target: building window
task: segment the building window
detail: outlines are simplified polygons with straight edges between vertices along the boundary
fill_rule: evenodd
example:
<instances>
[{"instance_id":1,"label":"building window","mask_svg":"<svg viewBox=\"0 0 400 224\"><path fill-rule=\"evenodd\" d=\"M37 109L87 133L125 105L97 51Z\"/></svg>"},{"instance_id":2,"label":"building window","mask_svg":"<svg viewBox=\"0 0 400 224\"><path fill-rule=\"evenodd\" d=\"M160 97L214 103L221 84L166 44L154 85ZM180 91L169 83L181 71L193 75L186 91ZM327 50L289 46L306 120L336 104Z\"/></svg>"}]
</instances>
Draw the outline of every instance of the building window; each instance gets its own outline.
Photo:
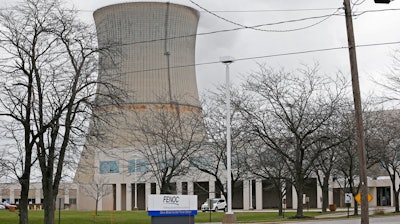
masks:
<instances>
[{"instance_id":1,"label":"building window","mask_svg":"<svg viewBox=\"0 0 400 224\"><path fill-rule=\"evenodd\" d=\"M100 172L101 174L114 173L119 173L118 162L116 161L100 161Z\"/></svg>"},{"instance_id":2,"label":"building window","mask_svg":"<svg viewBox=\"0 0 400 224\"><path fill-rule=\"evenodd\" d=\"M188 193L188 182L182 182L182 193L183 195L187 195Z\"/></svg>"},{"instance_id":3,"label":"building window","mask_svg":"<svg viewBox=\"0 0 400 224\"><path fill-rule=\"evenodd\" d=\"M148 168L147 167L147 162L146 160L142 160L139 159L135 160L130 160L128 166L128 172L132 173L137 172L146 172Z\"/></svg>"},{"instance_id":4,"label":"building window","mask_svg":"<svg viewBox=\"0 0 400 224\"><path fill-rule=\"evenodd\" d=\"M204 156L206 157L194 157L190 158L190 166L191 168L195 168L206 169L212 167L213 163L214 160L211 158Z\"/></svg>"},{"instance_id":5,"label":"building window","mask_svg":"<svg viewBox=\"0 0 400 224\"><path fill-rule=\"evenodd\" d=\"M77 199L75 198L70 198L69 200L69 204L74 205L72 204L77 204Z\"/></svg>"},{"instance_id":6,"label":"building window","mask_svg":"<svg viewBox=\"0 0 400 224\"><path fill-rule=\"evenodd\" d=\"M151 183L150 187L151 185L151 194L156 194L156 183Z\"/></svg>"}]
</instances>

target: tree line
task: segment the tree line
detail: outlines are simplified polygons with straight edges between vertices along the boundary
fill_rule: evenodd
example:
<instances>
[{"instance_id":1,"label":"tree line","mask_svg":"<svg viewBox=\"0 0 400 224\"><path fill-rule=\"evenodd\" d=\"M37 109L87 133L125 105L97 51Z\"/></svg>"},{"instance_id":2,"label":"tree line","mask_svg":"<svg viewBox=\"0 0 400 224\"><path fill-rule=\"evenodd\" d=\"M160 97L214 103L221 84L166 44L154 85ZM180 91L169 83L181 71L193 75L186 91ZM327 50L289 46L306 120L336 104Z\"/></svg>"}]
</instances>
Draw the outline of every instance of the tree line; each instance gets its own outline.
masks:
<instances>
[{"instance_id":1,"label":"tree line","mask_svg":"<svg viewBox=\"0 0 400 224\"><path fill-rule=\"evenodd\" d=\"M271 182L280 202L276 205L281 214L288 184L296 189L298 205L296 216L303 217L303 197L305 184L309 178L316 178L322 191L322 211L327 211L329 200L329 185L334 181L347 193L352 193L355 197L359 192L359 174L355 135L355 122L349 84L344 74L326 75L321 72L317 63L311 66L303 65L293 71L287 71L283 68L276 69L259 64L258 71L249 73L243 85L231 88L232 168L231 174L232 186L241 181L251 179L265 179ZM207 94L204 98L201 113L192 111L184 117L179 113L169 113L165 117L165 111L153 110L151 117L164 117L155 123L166 125L162 128L155 127L154 119L144 125L142 116L134 122L136 128L147 128L141 131L143 135L134 139L147 146L156 145L145 149L142 153L151 166L149 170L157 179L162 193L177 193L170 187L179 176L189 175L194 176L191 167L214 178L216 193L226 196L226 171L227 167L226 144L226 101L225 86L220 86L218 90ZM400 173L399 146L400 133L398 126L400 111L395 109L386 109L382 107L383 98L369 98L365 101L364 112L367 164L371 178L383 175L391 177L396 209L399 212L399 187L394 184ZM183 144L182 140L189 140L182 134L193 136L203 136L203 129L188 129L194 124L204 127L204 138L190 138L190 144ZM149 144L148 139L158 139L158 144ZM385 84L400 85L387 79ZM357 203L355 200L354 213L358 214ZM183 121L191 125L186 126Z\"/></svg>"}]
</instances>

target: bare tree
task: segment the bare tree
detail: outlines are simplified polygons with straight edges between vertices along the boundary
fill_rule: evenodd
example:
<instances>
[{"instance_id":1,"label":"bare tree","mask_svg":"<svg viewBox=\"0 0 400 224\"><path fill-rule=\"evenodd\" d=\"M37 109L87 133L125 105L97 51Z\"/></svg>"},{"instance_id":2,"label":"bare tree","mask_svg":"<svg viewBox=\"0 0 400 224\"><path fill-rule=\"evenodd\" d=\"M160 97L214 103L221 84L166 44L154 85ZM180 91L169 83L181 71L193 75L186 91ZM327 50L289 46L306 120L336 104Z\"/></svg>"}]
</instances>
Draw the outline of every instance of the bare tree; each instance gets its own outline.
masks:
<instances>
[{"instance_id":1,"label":"bare tree","mask_svg":"<svg viewBox=\"0 0 400 224\"><path fill-rule=\"evenodd\" d=\"M20 223L28 223L28 194L32 165L37 159L40 169L44 200L44 223L49 224L54 223L55 202L63 172L63 168L73 160L69 156L79 155L79 150L84 140L92 110L95 106L94 99L98 86L104 84L97 81L97 55L102 52L96 47L96 36L94 30L89 26L78 21L75 11L64 8L58 0L26 0L22 5L6 10L0 10L0 29L1 49L5 52L0 60L0 71L3 77L1 84L1 96L0 103L2 108L1 115L9 118L5 126L10 130L18 147L22 150L22 155L19 159L21 172L17 174L21 185L20 218ZM103 96L108 94L109 104L115 101L110 92L103 92ZM111 84L107 89L113 91Z\"/></svg>"},{"instance_id":2,"label":"bare tree","mask_svg":"<svg viewBox=\"0 0 400 224\"><path fill-rule=\"evenodd\" d=\"M263 143L256 139L252 139L252 147L247 152L246 166L248 171L253 175L260 178L267 180L272 184L272 189L277 194L279 203L277 204L279 215L282 216L283 214L283 199L285 198L288 187L292 186L288 184L291 183L289 171L284 160L285 158L278 154L273 150Z\"/></svg>"},{"instance_id":3,"label":"bare tree","mask_svg":"<svg viewBox=\"0 0 400 224\"><path fill-rule=\"evenodd\" d=\"M399 175L400 158L399 158L396 146L398 139L393 139L393 131L396 132L397 128L393 126L391 121L383 118L385 128L381 126L382 130L388 131L388 136L377 135L380 137L381 148L384 152L381 151L382 155L380 159L380 163L384 168L389 175L392 182L392 187L395 194L395 211L399 213L399 202L400 186L395 186L394 181L397 175ZM388 74L386 74L386 78L382 81L374 81L379 85L388 92L381 97L382 103L391 103L397 105L399 104L400 96L400 49L396 49L393 54L393 63ZM393 119L395 120L391 114L391 111L388 119ZM398 114L394 110L393 114ZM386 112L382 112L383 114L387 114Z\"/></svg>"},{"instance_id":4,"label":"bare tree","mask_svg":"<svg viewBox=\"0 0 400 224\"><path fill-rule=\"evenodd\" d=\"M226 186L227 156L226 115L226 107L220 105L226 105L225 91L221 86L217 92L211 92L206 96L207 100L203 104L204 122L207 136L207 140L204 144L204 148L201 153L201 155L194 154L191 159L191 165L203 173L210 175L215 178L216 196L223 194L225 198L228 198ZM231 165L232 197L234 197L235 187L248 173L245 164L247 147L250 147L249 139L245 128L243 124L243 119L239 119L240 113L232 107L231 114ZM232 88L231 93L232 98L236 98L236 91Z\"/></svg>"},{"instance_id":5,"label":"bare tree","mask_svg":"<svg viewBox=\"0 0 400 224\"><path fill-rule=\"evenodd\" d=\"M338 108L338 116L335 116L335 118L330 120L328 125L324 131L326 133L330 133L331 138L320 139L322 140L317 142L311 147L315 147L318 150L325 148L328 150L324 150L319 154L314 162L313 168L319 184L322 190L322 212L326 212L328 207L329 201L329 187L332 176L336 174L336 165L337 161L340 157L339 153L341 144L345 144L350 140L355 137L347 131L349 131L347 124L350 110L351 112L352 103L348 102L342 104L342 108ZM335 147L328 147L333 145Z\"/></svg>"},{"instance_id":6,"label":"bare tree","mask_svg":"<svg viewBox=\"0 0 400 224\"><path fill-rule=\"evenodd\" d=\"M354 199L360 190L359 171L359 163L357 155L355 136L355 123L353 114L349 113L344 115L342 119L338 124L341 128L340 134L339 134L344 141L335 149L338 151L335 166L335 178L338 184L343 188L346 193L352 193ZM377 127L377 122L379 122L373 114L369 111L369 107L373 105L368 99L364 104L364 112L363 110L364 118L364 131L366 139L367 161L367 169L369 169L375 165L380 157L379 152L375 144L371 144L374 140L376 135L375 131ZM354 214L358 216L358 204L356 200L354 200Z\"/></svg>"},{"instance_id":7,"label":"bare tree","mask_svg":"<svg viewBox=\"0 0 400 224\"><path fill-rule=\"evenodd\" d=\"M322 190L322 212L326 212L328 207L329 201L329 187L330 181L331 176L334 171L334 169L337 157L338 149L337 151L336 147L329 150L327 150L321 153L317 158L314 165L314 171L317 177L318 183Z\"/></svg>"},{"instance_id":8,"label":"bare tree","mask_svg":"<svg viewBox=\"0 0 400 224\"><path fill-rule=\"evenodd\" d=\"M84 194L95 201L95 214L97 217L98 213L98 205L101 199L109 195L113 192L113 190L112 186L108 184L108 179L100 176L99 178L95 178L95 182L89 183L82 184L83 195Z\"/></svg>"},{"instance_id":9,"label":"bare tree","mask_svg":"<svg viewBox=\"0 0 400 224\"><path fill-rule=\"evenodd\" d=\"M353 197L357 195L360 189L359 176L359 169L358 160L356 147L355 134L355 121L352 114L348 114L348 116L344 116L342 122L340 123L343 128L340 134L344 137L341 138L348 139L337 147L338 154L336 161L335 170L336 170L335 174L334 179L343 189L347 193L352 193ZM358 215L358 205L356 200L354 198L354 215Z\"/></svg>"},{"instance_id":10,"label":"bare tree","mask_svg":"<svg viewBox=\"0 0 400 224\"><path fill-rule=\"evenodd\" d=\"M260 65L260 71L251 73L244 87L248 94L247 99L235 104L239 107L243 116L252 127L252 131L262 142L276 153L283 157L297 193L297 199L301 203L303 195L305 182L311 173L314 162L321 153L340 143L328 130L331 120L338 116L338 110L342 105L346 94L347 82L338 78L334 79L326 78L318 74L318 66L301 68L295 73L282 70L278 71ZM326 139L331 139L332 144L319 148L313 145ZM298 202L296 217L303 217L303 204Z\"/></svg>"},{"instance_id":11,"label":"bare tree","mask_svg":"<svg viewBox=\"0 0 400 224\"><path fill-rule=\"evenodd\" d=\"M399 151L400 143L400 131L398 126L399 120L400 110L380 110L378 111L370 112L370 116L374 122L373 135L367 141L367 145L374 149L376 153L375 159L379 161L377 165L383 168L387 174L390 178L392 184L392 188L394 193L394 202L395 212L399 212L399 200L400 186L397 186L397 178L400 178L400 149Z\"/></svg>"},{"instance_id":12,"label":"bare tree","mask_svg":"<svg viewBox=\"0 0 400 224\"><path fill-rule=\"evenodd\" d=\"M393 59L393 63L389 71L385 76L385 79L381 81L382 80L375 80L375 83L382 87L387 92L380 97L383 103L393 103L397 105L399 104L400 98L400 49L396 49L398 50L395 50L392 57Z\"/></svg>"},{"instance_id":13,"label":"bare tree","mask_svg":"<svg viewBox=\"0 0 400 224\"><path fill-rule=\"evenodd\" d=\"M203 117L200 109L176 104L163 104L150 106L144 111L137 110L130 123L131 142L138 147L135 148L139 153L147 162L149 168L148 172L150 172L156 180L160 188L160 192L165 194L176 193L171 184L174 177L185 175L189 169L189 158L194 154L200 150L205 136L204 132Z\"/></svg>"}]
</instances>

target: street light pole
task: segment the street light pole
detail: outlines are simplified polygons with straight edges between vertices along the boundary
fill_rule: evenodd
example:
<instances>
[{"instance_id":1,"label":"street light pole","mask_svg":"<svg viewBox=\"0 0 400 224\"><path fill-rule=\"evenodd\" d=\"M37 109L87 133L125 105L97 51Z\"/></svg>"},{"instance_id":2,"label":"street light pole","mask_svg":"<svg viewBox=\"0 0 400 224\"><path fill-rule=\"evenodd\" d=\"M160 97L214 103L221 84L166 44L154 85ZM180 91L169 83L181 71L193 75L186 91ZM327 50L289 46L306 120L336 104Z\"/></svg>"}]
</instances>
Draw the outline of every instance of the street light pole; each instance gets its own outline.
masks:
<instances>
[{"instance_id":1,"label":"street light pole","mask_svg":"<svg viewBox=\"0 0 400 224\"><path fill-rule=\"evenodd\" d=\"M359 160L360 174L360 184L361 206L361 224L369 224L368 194L368 187L366 171L366 163L365 144L361 102L361 101L358 72L356 54L355 42L352 19L352 14L350 4L350 0L344 0L344 5L346 21L348 42L349 53L351 70L352 83L354 104L355 110L355 115L357 131L357 148Z\"/></svg>"},{"instance_id":2,"label":"street light pole","mask_svg":"<svg viewBox=\"0 0 400 224\"><path fill-rule=\"evenodd\" d=\"M135 161L134 168L135 169L134 172L135 181L134 188L135 186L134 193L135 200L134 203L134 210L138 210L137 203L138 199L137 201L138 192L137 190L138 184L137 186L138 179L137 175L138 169L138 159L133 160Z\"/></svg>"},{"instance_id":3,"label":"street light pole","mask_svg":"<svg viewBox=\"0 0 400 224\"><path fill-rule=\"evenodd\" d=\"M223 57L221 57L220 60L226 67L226 128L227 142L226 141L227 158L227 210L226 214L223 219L223 223L236 223L236 218L233 214L232 209L232 202L231 169L231 124L230 119L231 113L230 96L230 92L229 69L229 65L234 62L234 58L227 56Z\"/></svg>"}]
</instances>

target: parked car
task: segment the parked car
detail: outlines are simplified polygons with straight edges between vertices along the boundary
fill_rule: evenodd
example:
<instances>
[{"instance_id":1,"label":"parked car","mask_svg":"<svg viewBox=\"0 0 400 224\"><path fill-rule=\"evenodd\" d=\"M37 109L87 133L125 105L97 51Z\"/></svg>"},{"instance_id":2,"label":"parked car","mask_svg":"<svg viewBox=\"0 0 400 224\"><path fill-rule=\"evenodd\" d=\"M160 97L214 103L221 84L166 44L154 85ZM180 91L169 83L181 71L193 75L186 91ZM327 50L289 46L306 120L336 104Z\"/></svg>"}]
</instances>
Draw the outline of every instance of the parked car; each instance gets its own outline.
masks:
<instances>
[{"instance_id":1,"label":"parked car","mask_svg":"<svg viewBox=\"0 0 400 224\"><path fill-rule=\"evenodd\" d=\"M0 209L8 209L10 211L15 211L17 208L17 206L15 205L8 204L10 203L6 201L2 202L4 203L0 203Z\"/></svg>"},{"instance_id":2,"label":"parked car","mask_svg":"<svg viewBox=\"0 0 400 224\"><path fill-rule=\"evenodd\" d=\"M213 211L215 212L219 210L226 210L227 206L226 201L224 199L220 198L216 198L212 199L208 199L202 204L201 208L202 212L209 211ZM209 202L211 202L211 206L209 206Z\"/></svg>"}]
</instances>

